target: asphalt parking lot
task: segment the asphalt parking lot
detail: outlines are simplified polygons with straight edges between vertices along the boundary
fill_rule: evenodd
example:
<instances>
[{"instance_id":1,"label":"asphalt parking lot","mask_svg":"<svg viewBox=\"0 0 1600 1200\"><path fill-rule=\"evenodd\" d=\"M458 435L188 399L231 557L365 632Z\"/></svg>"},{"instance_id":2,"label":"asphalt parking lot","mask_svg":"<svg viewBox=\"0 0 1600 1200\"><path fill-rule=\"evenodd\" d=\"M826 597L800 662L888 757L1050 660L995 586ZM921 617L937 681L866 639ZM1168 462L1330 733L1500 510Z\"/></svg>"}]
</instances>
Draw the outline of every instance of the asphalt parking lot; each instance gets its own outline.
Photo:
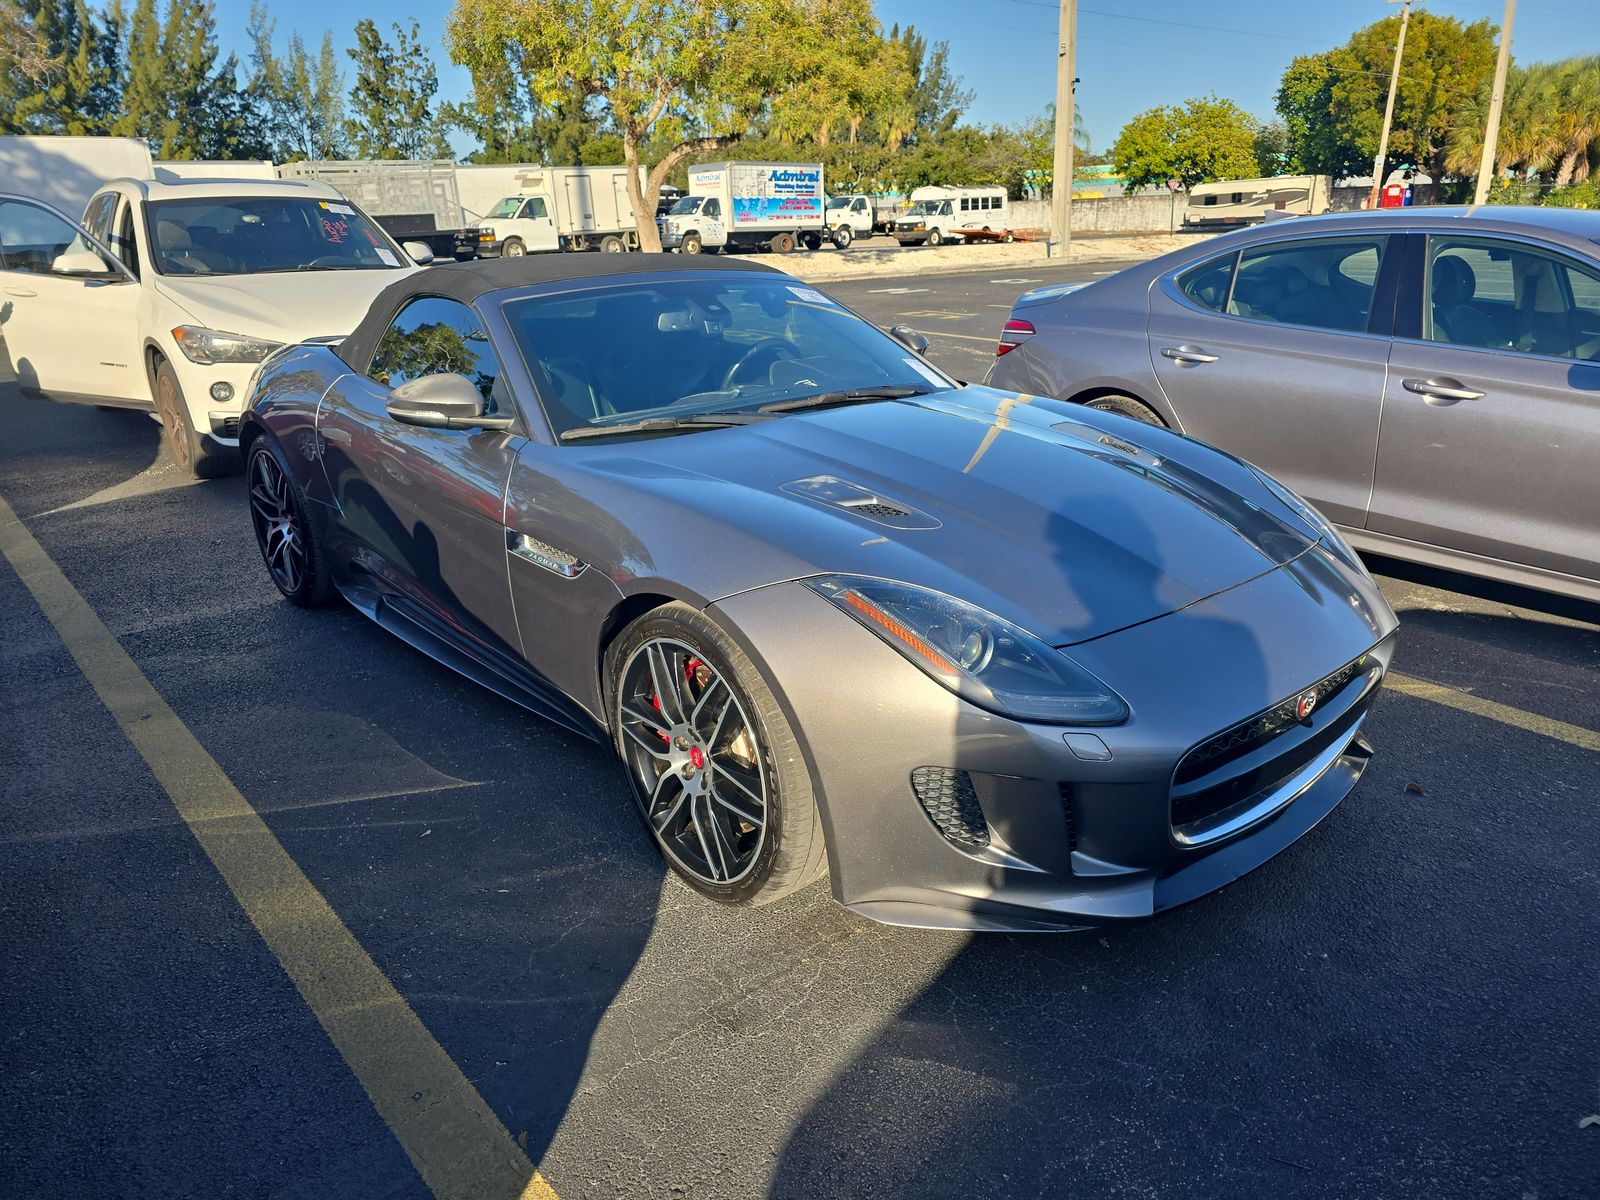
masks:
<instances>
[{"instance_id":1,"label":"asphalt parking lot","mask_svg":"<svg viewBox=\"0 0 1600 1200\"><path fill-rule=\"evenodd\" d=\"M1379 754L1351 798L1291 850L1222 892L1148 924L1085 935L972 937L877 927L831 903L824 883L761 912L717 910L666 875L608 754L457 678L343 607L308 614L280 601L258 559L239 477L191 485L162 457L148 416L31 401L0 381L0 1080L0 1195L8 1197L786 1197L1158 1196L1583 1197L1600 1194L1600 880L1593 833L1600 776L1600 609L1373 560L1402 624L1395 680L1366 725ZM1023 289L1108 268L1038 268L821 285L877 322L912 324L932 336L931 357L963 379L980 379L1010 299Z\"/></svg>"}]
</instances>

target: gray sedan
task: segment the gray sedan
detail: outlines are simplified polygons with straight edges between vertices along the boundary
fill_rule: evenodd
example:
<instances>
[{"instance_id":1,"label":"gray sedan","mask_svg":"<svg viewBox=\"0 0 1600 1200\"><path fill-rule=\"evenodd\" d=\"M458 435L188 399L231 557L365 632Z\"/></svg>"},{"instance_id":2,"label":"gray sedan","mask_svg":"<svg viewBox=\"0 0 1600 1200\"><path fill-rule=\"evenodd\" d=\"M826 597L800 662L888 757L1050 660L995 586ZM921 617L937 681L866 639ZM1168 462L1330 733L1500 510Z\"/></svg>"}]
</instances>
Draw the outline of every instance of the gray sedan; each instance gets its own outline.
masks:
<instances>
[{"instance_id":1,"label":"gray sedan","mask_svg":"<svg viewBox=\"0 0 1600 1200\"><path fill-rule=\"evenodd\" d=\"M795 278L741 260L553 255L417 272L390 286L342 343L293 346L263 364L241 430L254 528L270 579L290 602L309 607L339 596L404 641L516 703L613 748L649 833L680 877L713 901L759 905L829 872L837 899L881 922L966 929L1061 929L1145 916L1205 894L1266 861L1327 816L1358 781L1370 752L1359 731L1391 656L1396 619L1358 561L1321 519L1270 477L1197 442L1070 405L957 384L921 358L909 331L894 339ZM529 761L530 787L548 772Z\"/></svg>"},{"instance_id":2,"label":"gray sedan","mask_svg":"<svg viewBox=\"0 0 1600 1200\"><path fill-rule=\"evenodd\" d=\"M1356 548L1589 599L1600 596L1600 254L1600 213L1542 208L1426 208L1284 220L1197 244L1083 288L1043 288L1018 299L987 381L994 386L1073 400L1181 431L1232 451L1272 472L1331 519Z\"/></svg>"}]
</instances>

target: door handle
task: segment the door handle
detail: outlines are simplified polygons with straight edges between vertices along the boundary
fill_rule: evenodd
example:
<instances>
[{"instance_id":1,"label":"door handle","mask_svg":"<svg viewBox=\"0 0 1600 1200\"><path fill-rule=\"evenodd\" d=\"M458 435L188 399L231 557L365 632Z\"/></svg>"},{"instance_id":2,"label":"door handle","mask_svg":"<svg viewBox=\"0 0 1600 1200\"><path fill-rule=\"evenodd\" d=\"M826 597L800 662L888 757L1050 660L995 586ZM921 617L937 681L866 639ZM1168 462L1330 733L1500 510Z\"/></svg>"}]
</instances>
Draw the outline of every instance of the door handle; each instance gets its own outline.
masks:
<instances>
[{"instance_id":1,"label":"door handle","mask_svg":"<svg viewBox=\"0 0 1600 1200\"><path fill-rule=\"evenodd\" d=\"M25 288L13 286L7 286L3 289L6 294L19 297L34 297L38 294L33 290Z\"/></svg>"},{"instance_id":2,"label":"door handle","mask_svg":"<svg viewBox=\"0 0 1600 1200\"><path fill-rule=\"evenodd\" d=\"M1444 377L1422 379L1402 379L1402 387L1406 390L1424 397L1427 403L1439 406L1447 406L1460 401L1469 401L1482 398L1485 393L1464 386L1456 379Z\"/></svg>"},{"instance_id":3,"label":"door handle","mask_svg":"<svg viewBox=\"0 0 1600 1200\"><path fill-rule=\"evenodd\" d=\"M1175 347L1164 347L1159 351L1163 356L1181 364L1203 364L1218 361L1219 356L1207 353L1196 347L1185 345Z\"/></svg>"}]
</instances>

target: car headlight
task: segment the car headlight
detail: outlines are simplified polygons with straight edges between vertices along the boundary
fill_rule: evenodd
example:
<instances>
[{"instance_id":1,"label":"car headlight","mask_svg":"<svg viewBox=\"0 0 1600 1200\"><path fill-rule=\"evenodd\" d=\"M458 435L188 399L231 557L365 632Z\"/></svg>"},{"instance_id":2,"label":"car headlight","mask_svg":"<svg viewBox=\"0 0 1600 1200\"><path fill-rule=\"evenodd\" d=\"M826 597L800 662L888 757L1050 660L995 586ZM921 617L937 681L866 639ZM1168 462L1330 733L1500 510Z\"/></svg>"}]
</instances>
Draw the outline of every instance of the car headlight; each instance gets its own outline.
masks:
<instances>
[{"instance_id":1,"label":"car headlight","mask_svg":"<svg viewBox=\"0 0 1600 1200\"><path fill-rule=\"evenodd\" d=\"M260 362L269 354L280 347L282 343L193 326L180 326L171 330L173 338L188 359L197 364Z\"/></svg>"},{"instance_id":2,"label":"car headlight","mask_svg":"<svg viewBox=\"0 0 1600 1200\"><path fill-rule=\"evenodd\" d=\"M1359 564L1359 559L1331 523L1309 504L1267 473L1251 465L1250 470L1267 489L1301 519L1306 522L1329 547L1352 564Z\"/></svg>"},{"instance_id":3,"label":"car headlight","mask_svg":"<svg viewBox=\"0 0 1600 1200\"><path fill-rule=\"evenodd\" d=\"M1007 620L949 595L896 582L859 576L821 576L802 581L889 644L938 682L977 706L1021 720L1074 725L1106 725L1125 721L1130 713L1127 704L1105 684L1050 645Z\"/></svg>"}]
</instances>

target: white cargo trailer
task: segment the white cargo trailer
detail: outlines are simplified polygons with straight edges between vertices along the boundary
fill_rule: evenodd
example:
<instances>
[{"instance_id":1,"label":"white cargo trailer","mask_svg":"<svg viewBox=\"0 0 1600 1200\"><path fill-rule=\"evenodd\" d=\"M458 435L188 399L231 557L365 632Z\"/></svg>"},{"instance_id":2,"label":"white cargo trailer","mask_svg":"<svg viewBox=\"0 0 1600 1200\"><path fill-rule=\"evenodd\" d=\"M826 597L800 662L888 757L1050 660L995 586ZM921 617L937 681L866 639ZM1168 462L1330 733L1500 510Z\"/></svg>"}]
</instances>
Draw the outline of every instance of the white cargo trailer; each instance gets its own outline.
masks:
<instances>
[{"instance_id":1,"label":"white cargo trailer","mask_svg":"<svg viewBox=\"0 0 1600 1200\"><path fill-rule=\"evenodd\" d=\"M146 143L134 138L83 136L0 136L0 190L45 201L75 221L82 216L87 202L102 184L113 178L152 179L153 171L152 157Z\"/></svg>"},{"instance_id":2,"label":"white cargo trailer","mask_svg":"<svg viewBox=\"0 0 1600 1200\"><path fill-rule=\"evenodd\" d=\"M818 164L728 162L695 166L688 169L689 192L657 220L664 248L692 254L704 250L767 249L784 253L803 243L810 248L819 247L826 228L823 168Z\"/></svg>"}]
</instances>

